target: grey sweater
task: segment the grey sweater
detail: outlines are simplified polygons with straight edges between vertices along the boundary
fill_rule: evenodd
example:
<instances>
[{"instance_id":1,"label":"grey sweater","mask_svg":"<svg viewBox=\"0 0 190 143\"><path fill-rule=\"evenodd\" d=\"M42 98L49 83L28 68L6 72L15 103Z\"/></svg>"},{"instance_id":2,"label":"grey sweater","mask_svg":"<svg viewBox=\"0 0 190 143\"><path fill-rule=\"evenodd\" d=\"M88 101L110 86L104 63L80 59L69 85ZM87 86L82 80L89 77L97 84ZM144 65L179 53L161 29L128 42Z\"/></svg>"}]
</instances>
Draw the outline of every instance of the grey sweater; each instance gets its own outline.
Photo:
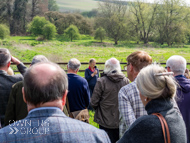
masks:
<instances>
[{"instance_id":1,"label":"grey sweater","mask_svg":"<svg viewBox=\"0 0 190 143\"><path fill-rule=\"evenodd\" d=\"M148 115L143 116L137 119L125 133L123 137L117 142L120 143L164 143L164 139L162 131L161 124L157 116L153 115L150 114L155 113L161 113L164 117L166 120L169 127L171 142L172 143L186 143L187 141L185 124L182 118L179 114L177 110L173 107L173 103L169 100L171 99L156 99L152 100L147 104L145 108L147 111Z\"/></svg>"}]
</instances>

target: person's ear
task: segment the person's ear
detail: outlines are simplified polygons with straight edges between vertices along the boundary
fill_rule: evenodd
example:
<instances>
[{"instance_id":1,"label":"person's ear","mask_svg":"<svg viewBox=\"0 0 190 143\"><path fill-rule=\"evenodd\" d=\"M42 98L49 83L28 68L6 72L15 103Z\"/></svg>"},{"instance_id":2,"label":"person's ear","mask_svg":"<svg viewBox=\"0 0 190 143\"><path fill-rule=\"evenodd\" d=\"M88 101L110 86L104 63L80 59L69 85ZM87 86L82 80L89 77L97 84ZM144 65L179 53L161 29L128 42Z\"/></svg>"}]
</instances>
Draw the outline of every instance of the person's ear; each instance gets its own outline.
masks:
<instances>
[{"instance_id":1,"label":"person's ear","mask_svg":"<svg viewBox=\"0 0 190 143\"><path fill-rule=\"evenodd\" d=\"M67 89L63 95L62 102L63 107L64 106L66 102L66 99L68 91Z\"/></svg>"},{"instance_id":2,"label":"person's ear","mask_svg":"<svg viewBox=\"0 0 190 143\"><path fill-rule=\"evenodd\" d=\"M134 69L131 63L129 66L130 73L131 72L134 70Z\"/></svg>"},{"instance_id":3,"label":"person's ear","mask_svg":"<svg viewBox=\"0 0 190 143\"><path fill-rule=\"evenodd\" d=\"M169 66L167 68L168 73L169 72L171 72L171 70Z\"/></svg>"},{"instance_id":4,"label":"person's ear","mask_svg":"<svg viewBox=\"0 0 190 143\"><path fill-rule=\"evenodd\" d=\"M24 87L22 87L22 91L23 97L24 102L27 104L27 102L25 96Z\"/></svg>"},{"instance_id":5,"label":"person's ear","mask_svg":"<svg viewBox=\"0 0 190 143\"><path fill-rule=\"evenodd\" d=\"M79 67L76 71L76 74L79 70Z\"/></svg>"}]
</instances>

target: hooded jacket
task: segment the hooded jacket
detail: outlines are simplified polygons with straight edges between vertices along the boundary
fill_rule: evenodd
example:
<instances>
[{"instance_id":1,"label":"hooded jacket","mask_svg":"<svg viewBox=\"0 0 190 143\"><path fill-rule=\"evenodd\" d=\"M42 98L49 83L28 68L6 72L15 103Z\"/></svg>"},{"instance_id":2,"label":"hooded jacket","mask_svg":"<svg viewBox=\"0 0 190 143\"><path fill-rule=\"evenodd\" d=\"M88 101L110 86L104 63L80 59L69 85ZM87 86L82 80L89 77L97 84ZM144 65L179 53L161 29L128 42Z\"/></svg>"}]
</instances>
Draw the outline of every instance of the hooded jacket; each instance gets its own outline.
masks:
<instances>
[{"instance_id":1,"label":"hooded jacket","mask_svg":"<svg viewBox=\"0 0 190 143\"><path fill-rule=\"evenodd\" d=\"M178 86L177 93L177 98L178 96L177 103L183 117L184 121L186 125L187 135L187 143L190 143L190 79L188 79L183 76L177 76L175 77L177 81L180 86L179 88Z\"/></svg>"},{"instance_id":2,"label":"hooded jacket","mask_svg":"<svg viewBox=\"0 0 190 143\"><path fill-rule=\"evenodd\" d=\"M115 129L119 128L119 119L118 100L118 93L121 88L129 83L129 79L125 77L126 76L122 73L110 73L98 79L96 84L94 90L91 100L91 104L94 109L95 109L94 121L100 125L106 128Z\"/></svg>"}]
</instances>

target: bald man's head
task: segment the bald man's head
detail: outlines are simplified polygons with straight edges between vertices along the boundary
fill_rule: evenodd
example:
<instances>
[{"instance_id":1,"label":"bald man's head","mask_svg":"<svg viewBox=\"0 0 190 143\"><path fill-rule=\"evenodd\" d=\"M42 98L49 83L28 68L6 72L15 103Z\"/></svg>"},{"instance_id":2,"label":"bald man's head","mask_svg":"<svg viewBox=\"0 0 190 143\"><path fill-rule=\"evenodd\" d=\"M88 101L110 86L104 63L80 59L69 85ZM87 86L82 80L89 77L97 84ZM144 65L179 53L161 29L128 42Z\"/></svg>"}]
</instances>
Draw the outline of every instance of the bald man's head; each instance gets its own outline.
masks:
<instances>
[{"instance_id":1,"label":"bald man's head","mask_svg":"<svg viewBox=\"0 0 190 143\"><path fill-rule=\"evenodd\" d=\"M62 99L64 94L68 88L68 81L67 76L64 70L62 69L57 65L53 63L47 62L49 63L41 63L33 65L30 69L27 70L24 77L24 87L25 97L26 101L34 105L38 105L39 104L48 102L56 100Z\"/></svg>"}]
</instances>

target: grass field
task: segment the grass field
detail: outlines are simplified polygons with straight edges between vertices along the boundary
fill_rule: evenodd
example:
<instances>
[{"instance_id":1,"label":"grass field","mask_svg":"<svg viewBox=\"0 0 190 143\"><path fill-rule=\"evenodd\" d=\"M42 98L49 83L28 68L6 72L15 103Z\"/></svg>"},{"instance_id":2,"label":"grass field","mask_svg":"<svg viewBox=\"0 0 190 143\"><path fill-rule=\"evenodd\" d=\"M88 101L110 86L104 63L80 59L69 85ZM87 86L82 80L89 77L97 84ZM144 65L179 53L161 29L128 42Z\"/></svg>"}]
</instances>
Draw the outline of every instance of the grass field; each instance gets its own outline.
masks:
<instances>
[{"instance_id":1,"label":"grass field","mask_svg":"<svg viewBox=\"0 0 190 143\"><path fill-rule=\"evenodd\" d=\"M104 62L108 59L112 57L116 58L121 62L126 62L126 57L133 52L139 50L143 50L149 53L152 57L154 62L158 62L159 63L163 62L165 63L168 58L173 55L180 55L186 58L187 62L190 62L190 45L179 46L171 47L167 47L167 45L160 46L154 43L150 43L150 45L139 44L139 46L133 42L119 42L119 45L113 45L113 42L107 41L103 43L99 43L98 41L94 40L77 40L73 42L62 42L55 39L51 41L36 41L34 37L23 37L15 36L8 39L0 40L1 47L8 48L13 56L17 57L19 59L23 62L31 62L32 58L36 55L41 54L46 56L50 60L54 62L68 62L72 58L76 58L83 62L88 62L90 58L95 58L99 62ZM94 112L90 112L90 122L93 126L98 127L97 123L93 122ZM82 65L80 69L86 69L89 65ZM98 65L98 69L103 69L104 65ZM81 72L78 74L84 77L84 73ZM66 65L61 66L66 70ZM13 70L17 68L13 66ZM190 66L187 67L190 69Z\"/></svg>"},{"instance_id":2,"label":"grass field","mask_svg":"<svg viewBox=\"0 0 190 143\"><path fill-rule=\"evenodd\" d=\"M70 11L77 11L77 10L82 12L83 11L89 11L93 9L98 7L98 2L93 0L56 0L61 12Z\"/></svg>"}]
</instances>

